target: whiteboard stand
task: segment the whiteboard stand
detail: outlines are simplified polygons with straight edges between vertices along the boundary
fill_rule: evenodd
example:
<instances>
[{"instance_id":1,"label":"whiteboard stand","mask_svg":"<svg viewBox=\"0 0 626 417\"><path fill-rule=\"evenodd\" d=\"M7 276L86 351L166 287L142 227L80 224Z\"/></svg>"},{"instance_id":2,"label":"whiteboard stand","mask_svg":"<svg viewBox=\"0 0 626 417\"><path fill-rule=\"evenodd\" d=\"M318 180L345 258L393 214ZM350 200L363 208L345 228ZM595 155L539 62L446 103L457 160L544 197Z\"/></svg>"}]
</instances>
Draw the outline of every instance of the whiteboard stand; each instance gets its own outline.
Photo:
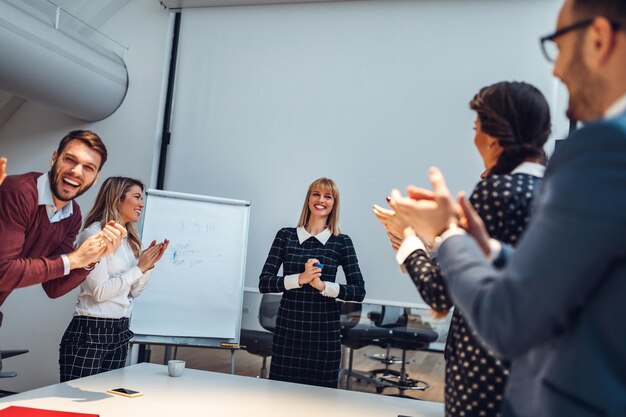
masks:
<instances>
[{"instance_id":1,"label":"whiteboard stand","mask_svg":"<svg viewBox=\"0 0 626 417\"><path fill-rule=\"evenodd\" d=\"M172 357L172 347L185 346L227 349L231 350L231 372L234 372L234 352L239 349L250 205L248 201L221 198L150 189L146 191L146 199L142 229L142 242L145 247L153 240L160 241L170 239L169 246L163 257L152 272L148 288L136 299L130 325L135 334L131 344L157 344L166 346L165 362Z\"/></svg>"}]
</instances>

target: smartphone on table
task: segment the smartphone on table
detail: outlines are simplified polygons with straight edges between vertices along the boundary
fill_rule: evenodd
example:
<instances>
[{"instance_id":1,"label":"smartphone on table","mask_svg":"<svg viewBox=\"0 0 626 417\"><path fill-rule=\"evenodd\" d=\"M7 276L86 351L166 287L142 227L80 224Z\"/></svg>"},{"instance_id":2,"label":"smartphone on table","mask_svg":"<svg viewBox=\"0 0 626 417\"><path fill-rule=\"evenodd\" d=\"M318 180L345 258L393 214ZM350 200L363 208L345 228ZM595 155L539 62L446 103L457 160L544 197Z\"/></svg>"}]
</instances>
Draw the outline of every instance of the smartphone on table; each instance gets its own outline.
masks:
<instances>
[{"instance_id":1,"label":"smartphone on table","mask_svg":"<svg viewBox=\"0 0 626 417\"><path fill-rule=\"evenodd\" d=\"M132 398L138 397L144 395L141 392L128 389L124 388L117 388L113 389L107 390L107 392L113 394L122 396Z\"/></svg>"}]
</instances>

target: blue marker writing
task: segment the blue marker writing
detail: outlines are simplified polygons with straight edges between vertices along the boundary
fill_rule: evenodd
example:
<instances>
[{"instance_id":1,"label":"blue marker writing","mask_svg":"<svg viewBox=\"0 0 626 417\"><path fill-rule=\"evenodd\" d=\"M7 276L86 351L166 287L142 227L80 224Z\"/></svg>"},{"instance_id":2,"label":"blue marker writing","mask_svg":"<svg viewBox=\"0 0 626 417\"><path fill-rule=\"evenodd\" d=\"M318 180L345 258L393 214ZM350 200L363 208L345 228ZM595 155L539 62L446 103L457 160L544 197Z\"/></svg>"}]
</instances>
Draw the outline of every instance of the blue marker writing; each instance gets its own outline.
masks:
<instances>
[{"instance_id":1,"label":"blue marker writing","mask_svg":"<svg viewBox=\"0 0 626 417\"><path fill-rule=\"evenodd\" d=\"M324 267L324 264L319 263L316 263L312 265L315 267L322 268Z\"/></svg>"}]
</instances>

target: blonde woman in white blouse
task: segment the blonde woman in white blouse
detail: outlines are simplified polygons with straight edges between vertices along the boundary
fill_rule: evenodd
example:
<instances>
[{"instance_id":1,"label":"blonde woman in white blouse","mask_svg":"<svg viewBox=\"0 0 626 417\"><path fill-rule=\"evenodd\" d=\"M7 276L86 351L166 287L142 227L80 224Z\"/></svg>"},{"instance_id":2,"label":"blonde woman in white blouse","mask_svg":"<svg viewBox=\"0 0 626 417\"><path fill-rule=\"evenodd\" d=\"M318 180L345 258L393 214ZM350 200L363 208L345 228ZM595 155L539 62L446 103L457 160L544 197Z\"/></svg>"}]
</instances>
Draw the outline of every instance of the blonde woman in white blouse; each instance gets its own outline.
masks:
<instances>
[{"instance_id":1,"label":"blonde woman in white blouse","mask_svg":"<svg viewBox=\"0 0 626 417\"><path fill-rule=\"evenodd\" d=\"M125 365L128 349L128 342L133 335L129 328L129 318L132 311L134 298L140 295L147 286L152 268L160 259L168 245L168 240L157 244L154 240L147 249L141 252L141 243L134 225L138 220L144 207L143 198L143 184L137 180L125 177L111 177L105 181L97 196L96 201L85 222L86 227L78 237L77 244L98 233L108 221L113 220L125 226L128 234L117 251L103 258L93 269L81 285L75 309L74 316L61 341L59 359L61 380L62 382L120 368Z\"/></svg>"}]
</instances>

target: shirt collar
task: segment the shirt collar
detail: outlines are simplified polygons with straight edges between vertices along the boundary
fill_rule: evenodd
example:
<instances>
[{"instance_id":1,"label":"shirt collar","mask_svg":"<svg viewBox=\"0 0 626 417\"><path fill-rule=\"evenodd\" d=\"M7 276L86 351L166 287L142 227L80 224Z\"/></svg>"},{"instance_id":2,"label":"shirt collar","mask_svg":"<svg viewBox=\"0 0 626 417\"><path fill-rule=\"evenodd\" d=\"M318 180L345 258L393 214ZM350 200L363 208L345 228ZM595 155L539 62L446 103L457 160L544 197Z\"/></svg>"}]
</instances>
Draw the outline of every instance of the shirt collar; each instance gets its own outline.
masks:
<instances>
[{"instance_id":1,"label":"shirt collar","mask_svg":"<svg viewBox=\"0 0 626 417\"><path fill-rule=\"evenodd\" d=\"M311 237L315 237L319 242L325 245L331 235L331 232L329 228L324 229L323 231L316 235L311 235L303 226L297 227L297 234L300 245L305 241Z\"/></svg>"},{"instance_id":2,"label":"shirt collar","mask_svg":"<svg viewBox=\"0 0 626 417\"><path fill-rule=\"evenodd\" d=\"M617 100L605 111L604 116L605 119L611 118L619 115L626 112L626 93Z\"/></svg>"},{"instance_id":3,"label":"shirt collar","mask_svg":"<svg viewBox=\"0 0 626 417\"><path fill-rule=\"evenodd\" d=\"M45 205L49 218L53 223L53 220L58 221L73 215L73 205L71 201L61 209L57 210L54 202L50 185L48 173L45 173L38 177L37 181L38 205Z\"/></svg>"},{"instance_id":4,"label":"shirt collar","mask_svg":"<svg viewBox=\"0 0 626 417\"><path fill-rule=\"evenodd\" d=\"M510 174L525 174L540 178L544 177L544 174L546 167L541 164L533 162L523 162L515 168Z\"/></svg>"}]
</instances>

